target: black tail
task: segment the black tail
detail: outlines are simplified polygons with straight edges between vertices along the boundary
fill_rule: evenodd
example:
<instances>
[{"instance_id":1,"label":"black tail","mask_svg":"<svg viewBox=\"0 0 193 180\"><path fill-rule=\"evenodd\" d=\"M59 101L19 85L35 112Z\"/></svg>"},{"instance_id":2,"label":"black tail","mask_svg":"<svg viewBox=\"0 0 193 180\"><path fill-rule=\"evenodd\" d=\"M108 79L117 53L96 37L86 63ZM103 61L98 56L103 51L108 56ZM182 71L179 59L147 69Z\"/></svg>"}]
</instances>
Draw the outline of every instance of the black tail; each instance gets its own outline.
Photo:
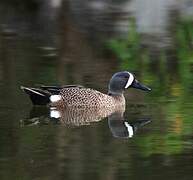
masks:
<instances>
[{"instance_id":1,"label":"black tail","mask_svg":"<svg viewBox=\"0 0 193 180\"><path fill-rule=\"evenodd\" d=\"M27 94L28 94L31 100L34 105L45 105L49 103L50 101L50 99L49 99L51 95L51 93L45 90L40 89L36 88L30 88L21 86L21 89Z\"/></svg>"}]
</instances>

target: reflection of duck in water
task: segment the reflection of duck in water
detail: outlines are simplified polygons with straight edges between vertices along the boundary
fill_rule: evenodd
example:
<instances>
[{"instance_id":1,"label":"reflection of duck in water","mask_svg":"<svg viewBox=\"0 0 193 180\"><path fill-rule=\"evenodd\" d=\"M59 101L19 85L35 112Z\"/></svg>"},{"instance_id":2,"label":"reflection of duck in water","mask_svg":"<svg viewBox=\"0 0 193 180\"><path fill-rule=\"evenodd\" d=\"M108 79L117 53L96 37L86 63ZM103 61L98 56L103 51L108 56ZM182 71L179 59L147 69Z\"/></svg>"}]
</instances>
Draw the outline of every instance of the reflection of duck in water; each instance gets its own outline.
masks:
<instances>
[{"instance_id":1,"label":"reflection of duck in water","mask_svg":"<svg viewBox=\"0 0 193 180\"><path fill-rule=\"evenodd\" d=\"M72 85L60 87L52 86L42 86L39 88L33 88L21 87L30 97L34 105L43 105L50 104L51 106L64 107L84 107L91 108L89 107L111 108L115 108L118 106L125 106L125 99L123 95L124 91L128 88L131 87L139 89L146 91L150 91L151 89L139 83L132 74L126 71L122 71L124 72L119 72L113 75L109 83L108 94L104 94L96 90L91 89L82 87L83 86L78 86Z\"/></svg>"},{"instance_id":2,"label":"reflection of duck in water","mask_svg":"<svg viewBox=\"0 0 193 180\"><path fill-rule=\"evenodd\" d=\"M121 113L122 115L125 110L125 106L120 106L115 109L116 108L101 108L95 107L87 108L83 107L79 108L75 107L69 107L71 108L65 107L66 108L52 107L49 108L45 107L35 107L31 110L29 118L23 121L24 125L44 124L51 123L58 123L65 126L74 126L89 125L94 122L98 122L100 121L111 114L115 111Z\"/></svg>"},{"instance_id":3,"label":"reflection of duck in water","mask_svg":"<svg viewBox=\"0 0 193 180\"><path fill-rule=\"evenodd\" d=\"M94 108L96 107L88 108L63 108L59 109L51 107L50 109L45 107L44 108L36 107L35 107L31 110L29 119L22 121L22 125L36 125L40 123L41 124L54 123L60 124L66 126L71 126L71 127L75 126L90 125L95 122L99 122L100 121L106 117L108 117L108 124L111 131L114 137L123 138L131 138L138 129L139 128L145 125L151 121L147 119L140 120L130 123L124 120L124 113L125 109L122 105L120 109L120 107L115 110L116 109L106 108Z\"/></svg>"},{"instance_id":4,"label":"reflection of duck in water","mask_svg":"<svg viewBox=\"0 0 193 180\"><path fill-rule=\"evenodd\" d=\"M117 112L113 112L108 118L108 124L111 131L114 137L121 138L129 138L133 137L134 133L141 127L151 122L149 119L143 119L135 121L131 123L128 122L124 120L124 118L123 113Z\"/></svg>"},{"instance_id":5,"label":"reflection of duck in water","mask_svg":"<svg viewBox=\"0 0 193 180\"><path fill-rule=\"evenodd\" d=\"M61 108L59 109L51 107L50 110L50 117L52 118L59 119L60 123L64 125L78 126L83 125L89 125L94 122L98 122L110 115L115 111L120 113L122 114L125 110L124 106L119 106L119 107L115 109L107 108L99 108L95 107L87 108L74 108L76 107L68 108Z\"/></svg>"}]
</instances>

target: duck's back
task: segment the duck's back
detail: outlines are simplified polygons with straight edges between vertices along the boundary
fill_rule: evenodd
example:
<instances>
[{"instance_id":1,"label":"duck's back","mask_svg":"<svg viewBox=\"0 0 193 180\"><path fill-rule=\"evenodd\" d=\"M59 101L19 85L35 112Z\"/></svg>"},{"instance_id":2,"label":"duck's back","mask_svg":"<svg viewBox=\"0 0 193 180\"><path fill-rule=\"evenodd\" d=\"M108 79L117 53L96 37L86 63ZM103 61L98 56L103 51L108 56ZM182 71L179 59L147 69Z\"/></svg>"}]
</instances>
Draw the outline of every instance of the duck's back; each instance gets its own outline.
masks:
<instances>
[{"instance_id":1,"label":"duck's back","mask_svg":"<svg viewBox=\"0 0 193 180\"><path fill-rule=\"evenodd\" d=\"M96 90L95 90L88 88L84 88L74 87L72 88L65 88L60 91L60 94L62 98L64 105L71 106L86 106L91 107L95 106L99 107L104 106L112 106L113 102L111 97Z\"/></svg>"}]
</instances>

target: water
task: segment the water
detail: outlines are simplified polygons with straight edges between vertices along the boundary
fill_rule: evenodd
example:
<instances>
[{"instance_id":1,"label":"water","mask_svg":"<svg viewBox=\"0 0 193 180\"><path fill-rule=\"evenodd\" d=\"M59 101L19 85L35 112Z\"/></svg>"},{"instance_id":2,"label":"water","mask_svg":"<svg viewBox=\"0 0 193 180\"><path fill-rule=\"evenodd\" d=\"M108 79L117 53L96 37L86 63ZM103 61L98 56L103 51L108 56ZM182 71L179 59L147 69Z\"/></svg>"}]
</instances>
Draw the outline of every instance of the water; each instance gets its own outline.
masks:
<instances>
[{"instance_id":1,"label":"water","mask_svg":"<svg viewBox=\"0 0 193 180\"><path fill-rule=\"evenodd\" d=\"M0 145L0 180L17 179L120 179L180 179L189 180L193 178L193 120L193 96L192 92L193 82L192 66L193 60L192 50L193 46L192 1L184 1L179 3L175 1L149 1L145 4L138 0L117 2L97 1L92 1L85 3L78 1L43 1L39 4L32 0L27 3L18 0L14 3L10 1L1 1L0 6ZM109 79L113 73L122 70L133 71L138 79L153 89L149 94L131 88L125 93L127 104L124 114L114 114L108 117L95 117L93 113L88 113L81 112L83 118L73 118L67 123L67 116L61 121L50 117L49 108L33 108L29 99L20 89L20 85L31 86L37 84L55 85L60 84L80 84L106 93ZM133 133L127 134L129 125L136 128Z\"/></svg>"}]
</instances>

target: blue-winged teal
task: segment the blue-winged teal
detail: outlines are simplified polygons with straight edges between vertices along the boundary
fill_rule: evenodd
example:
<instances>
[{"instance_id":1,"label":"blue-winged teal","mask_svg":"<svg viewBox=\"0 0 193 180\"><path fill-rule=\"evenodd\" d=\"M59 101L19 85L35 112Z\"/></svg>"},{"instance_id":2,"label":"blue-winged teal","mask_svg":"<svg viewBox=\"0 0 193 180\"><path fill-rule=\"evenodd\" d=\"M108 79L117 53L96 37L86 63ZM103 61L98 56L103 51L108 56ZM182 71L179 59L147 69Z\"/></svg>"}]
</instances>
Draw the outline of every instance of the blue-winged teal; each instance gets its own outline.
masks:
<instances>
[{"instance_id":1,"label":"blue-winged teal","mask_svg":"<svg viewBox=\"0 0 193 180\"><path fill-rule=\"evenodd\" d=\"M108 94L104 94L96 90L91 89L80 86L72 85L63 86L59 87L55 86L40 86L39 88L35 88L21 87L30 97L34 105L44 105L48 104L52 106L81 107L111 107L109 108L116 106L125 106L125 99L123 94L126 89L131 87L139 89L146 91L150 91L151 89L143 85L136 80L133 74L126 71L122 71L124 72L118 72L113 75L109 83L108 88Z\"/></svg>"}]
</instances>

